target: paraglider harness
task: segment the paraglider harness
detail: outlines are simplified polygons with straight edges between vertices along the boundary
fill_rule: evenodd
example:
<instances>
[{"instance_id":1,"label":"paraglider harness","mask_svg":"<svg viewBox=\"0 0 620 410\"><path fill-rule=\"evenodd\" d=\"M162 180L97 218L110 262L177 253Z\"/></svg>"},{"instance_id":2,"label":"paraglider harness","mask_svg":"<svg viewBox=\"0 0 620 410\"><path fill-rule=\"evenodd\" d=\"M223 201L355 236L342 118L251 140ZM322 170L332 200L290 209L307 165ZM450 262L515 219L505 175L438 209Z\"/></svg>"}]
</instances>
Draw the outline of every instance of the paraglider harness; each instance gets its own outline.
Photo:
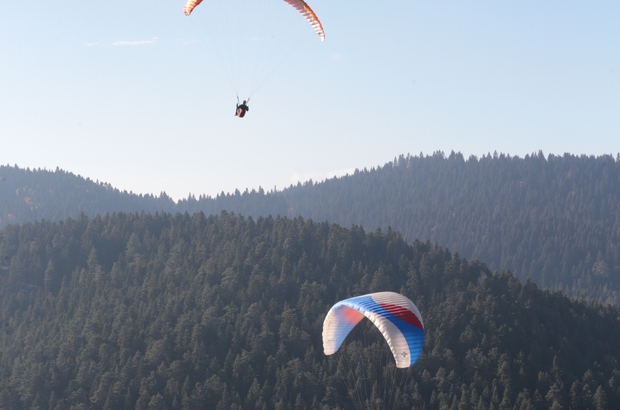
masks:
<instances>
[{"instance_id":1,"label":"paraglider harness","mask_svg":"<svg viewBox=\"0 0 620 410\"><path fill-rule=\"evenodd\" d=\"M239 98L237 95L237 103L236 107L235 116L242 118L244 117L247 111L249 111L249 107L248 107L247 103L249 103L250 99L244 100L242 104L239 104Z\"/></svg>"}]
</instances>

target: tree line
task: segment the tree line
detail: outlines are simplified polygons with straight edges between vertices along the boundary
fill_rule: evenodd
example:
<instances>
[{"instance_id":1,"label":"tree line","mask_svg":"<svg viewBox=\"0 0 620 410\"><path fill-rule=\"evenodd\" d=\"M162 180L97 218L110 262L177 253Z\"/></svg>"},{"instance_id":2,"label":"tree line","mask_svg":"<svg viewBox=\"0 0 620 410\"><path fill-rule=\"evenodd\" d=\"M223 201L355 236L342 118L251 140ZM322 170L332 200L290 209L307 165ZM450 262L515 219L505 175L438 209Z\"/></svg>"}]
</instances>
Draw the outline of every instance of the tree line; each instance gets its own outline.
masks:
<instances>
[{"instance_id":1,"label":"tree line","mask_svg":"<svg viewBox=\"0 0 620 410\"><path fill-rule=\"evenodd\" d=\"M297 217L243 217L230 212L209 216L202 213L117 213L100 216L71 218L58 222L41 221L5 226L0 233L0 408L15 409L391 409L620 409L620 313L616 308L585 300L571 300L557 292L543 291L530 280L522 283L509 272L493 273L482 263L467 260L429 241L408 241L393 229L367 231L356 225L349 227ZM327 357L322 352L321 329L326 313L334 303L347 297L385 290L400 292L415 302L423 316L426 332L425 346L418 363L406 370L396 372L381 334L366 321L348 337L338 354Z\"/></svg>"},{"instance_id":2,"label":"tree line","mask_svg":"<svg viewBox=\"0 0 620 410\"><path fill-rule=\"evenodd\" d=\"M212 197L191 195L174 203L164 192L158 196L133 194L62 171L28 170L5 166L0 169L0 225L45 219L55 221L84 214L91 216L115 212L184 212L217 215L223 210L257 218L280 215L292 218L300 216L347 226L358 225L370 230L389 227L402 233L407 240L430 240L459 253L466 258L484 261L492 271L511 270L521 281L529 278L545 289L560 290L573 297L584 297L615 304L620 302L620 160L610 155L590 156L532 154L521 158L497 153L465 159L462 154L437 152L432 155L402 155L381 167L359 170L352 175L316 183L311 181L268 193L263 190L225 193Z\"/></svg>"}]
</instances>

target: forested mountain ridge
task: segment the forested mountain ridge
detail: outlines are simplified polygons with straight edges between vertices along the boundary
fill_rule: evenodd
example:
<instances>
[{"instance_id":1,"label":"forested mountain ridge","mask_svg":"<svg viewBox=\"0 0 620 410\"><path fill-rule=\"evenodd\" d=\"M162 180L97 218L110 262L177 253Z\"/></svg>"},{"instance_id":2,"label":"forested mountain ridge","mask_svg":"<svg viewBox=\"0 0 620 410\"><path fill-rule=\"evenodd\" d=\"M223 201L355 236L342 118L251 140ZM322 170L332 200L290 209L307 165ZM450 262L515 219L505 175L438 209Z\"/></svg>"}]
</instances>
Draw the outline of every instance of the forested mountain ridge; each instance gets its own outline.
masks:
<instances>
[{"instance_id":1,"label":"forested mountain ridge","mask_svg":"<svg viewBox=\"0 0 620 410\"><path fill-rule=\"evenodd\" d=\"M110 184L96 182L59 169L54 171L37 169L22 169L15 166L0 166L0 228L5 225L40 220L60 221L70 217L77 218L83 213L89 216L117 212L139 212L176 211L176 204L164 192L158 197L150 195L139 195L113 188Z\"/></svg>"},{"instance_id":2,"label":"forested mountain ridge","mask_svg":"<svg viewBox=\"0 0 620 410\"><path fill-rule=\"evenodd\" d=\"M493 270L512 270L520 279L530 278L544 288L561 290L572 296L584 296L618 304L620 299L620 159L609 156L591 157L533 155L522 158L496 155L465 160L462 155L453 153L447 157L439 153L429 157L402 156L380 169L356 172L353 176L328 181L308 187L297 187L276 194L287 201L288 215L301 215L318 220L325 219L345 226L360 224L368 228L391 226L409 239L428 239L454 250L468 258L482 260Z\"/></svg>"},{"instance_id":3,"label":"forested mountain ridge","mask_svg":"<svg viewBox=\"0 0 620 410\"><path fill-rule=\"evenodd\" d=\"M616 308L571 300L559 294L540 290L531 282L522 284L509 273L492 274L483 264L468 261L426 241L409 243L393 230L368 232L354 225L350 229L300 218L246 218L227 213L208 217L203 214L121 214L6 226L0 233L0 409L353 409L343 368L337 358L322 355L321 324L330 306L341 298L387 289L402 293L414 301L425 319L426 339L421 359L410 369L395 396L387 396L381 380L360 364L387 347L378 332L369 331L366 345L354 334L344 343L342 355L360 359L355 370L359 390L365 386L367 408L380 409L392 397L394 409L620 409L620 313Z\"/></svg>"},{"instance_id":4,"label":"forested mountain ridge","mask_svg":"<svg viewBox=\"0 0 620 410\"><path fill-rule=\"evenodd\" d=\"M40 171L27 174L13 168L0 167L0 177L11 170L13 180L0 183L1 212L0 222L12 220L6 215L11 212L14 222L38 219L61 220L66 216L78 217L80 211L90 216L99 213L121 211L164 211L215 214L226 210L253 217L272 215L299 216L337 223L343 226L360 225L368 229L393 227L408 239L430 240L455 251L467 258L483 260L493 270L510 270L523 280L529 277L544 288L561 290L572 297L582 296L620 305L620 160L611 156L529 155L523 158L497 154L466 159L460 154L435 153L431 156L401 156L380 168L357 171L353 175L317 183L300 184L275 192L253 191L219 195L215 198L191 196L175 204L164 193L158 198L147 196L142 198L119 192L106 185L90 183L90 201L85 200L84 188L67 188L46 195L41 194L46 183L30 183L41 176ZM52 180L54 175L68 178L61 170L47 175ZM27 187L35 193L26 197L24 192L31 192L21 186ZM26 206L37 203L36 212ZM74 177L75 184L83 179Z\"/></svg>"}]
</instances>

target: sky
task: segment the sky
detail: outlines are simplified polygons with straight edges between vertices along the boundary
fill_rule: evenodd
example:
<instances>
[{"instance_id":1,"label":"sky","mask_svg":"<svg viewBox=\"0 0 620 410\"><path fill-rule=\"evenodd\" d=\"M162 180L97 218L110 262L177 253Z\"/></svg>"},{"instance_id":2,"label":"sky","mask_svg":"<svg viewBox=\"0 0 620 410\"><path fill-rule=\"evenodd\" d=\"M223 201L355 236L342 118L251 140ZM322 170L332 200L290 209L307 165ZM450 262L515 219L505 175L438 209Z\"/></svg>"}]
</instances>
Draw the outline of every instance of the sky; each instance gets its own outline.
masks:
<instances>
[{"instance_id":1,"label":"sky","mask_svg":"<svg viewBox=\"0 0 620 410\"><path fill-rule=\"evenodd\" d=\"M522 156L542 150L545 154L616 155L620 150L620 8L618 0L589 2L568 0L448 1L394 0L384 1L307 0L323 24L326 40L322 43L309 24L292 7L279 0L209 0L198 6L189 18L183 14L184 0L109 0L105 1L35 0L27 3L3 0L0 15L0 164L34 169L61 169L135 193L159 195L163 191L175 199L249 189L279 189L310 179L317 181L361 169L381 166L400 155L454 151L469 156L496 152ZM250 110L243 120L233 116L238 92L242 99L251 93ZM237 87L259 77L251 91ZM235 9L216 8L226 3ZM263 54L255 52L266 43Z\"/></svg>"}]
</instances>

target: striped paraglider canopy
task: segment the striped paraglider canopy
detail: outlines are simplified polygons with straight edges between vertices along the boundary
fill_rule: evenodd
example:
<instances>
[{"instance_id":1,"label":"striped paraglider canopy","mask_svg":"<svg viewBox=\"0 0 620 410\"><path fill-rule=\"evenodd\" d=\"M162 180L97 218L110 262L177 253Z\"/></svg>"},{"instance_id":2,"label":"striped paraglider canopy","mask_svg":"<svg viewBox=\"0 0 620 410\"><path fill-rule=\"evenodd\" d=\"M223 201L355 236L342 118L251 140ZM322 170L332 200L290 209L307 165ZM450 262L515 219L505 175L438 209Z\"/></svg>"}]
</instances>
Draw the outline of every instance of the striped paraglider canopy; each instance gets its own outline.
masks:
<instances>
[{"instance_id":1,"label":"striped paraglider canopy","mask_svg":"<svg viewBox=\"0 0 620 410\"><path fill-rule=\"evenodd\" d=\"M354 297L337 302L330 310L325 319L322 333L324 353L328 355L334 354L340 347L351 330L366 316L381 332L390 348L398 368L404 368L412 366L417 360L421 353L424 341L424 327L421 315L414 303L403 295L393 292L380 292Z\"/></svg>"},{"instance_id":2,"label":"striped paraglider canopy","mask_svg":"<svg viewBox=\"0 0 620 410\"><path fill-rule=\"evenodd\" d=\"M316 33L320 36L321 41L325 41L325 33L322 25L316 14L304 0L283 0L289 4L299 12L308 22L312 27ZM188 0L184 7L184 14L188 16L191 14L195 7L196 7L204 0Z\"/></svg>"}]
</instances>

